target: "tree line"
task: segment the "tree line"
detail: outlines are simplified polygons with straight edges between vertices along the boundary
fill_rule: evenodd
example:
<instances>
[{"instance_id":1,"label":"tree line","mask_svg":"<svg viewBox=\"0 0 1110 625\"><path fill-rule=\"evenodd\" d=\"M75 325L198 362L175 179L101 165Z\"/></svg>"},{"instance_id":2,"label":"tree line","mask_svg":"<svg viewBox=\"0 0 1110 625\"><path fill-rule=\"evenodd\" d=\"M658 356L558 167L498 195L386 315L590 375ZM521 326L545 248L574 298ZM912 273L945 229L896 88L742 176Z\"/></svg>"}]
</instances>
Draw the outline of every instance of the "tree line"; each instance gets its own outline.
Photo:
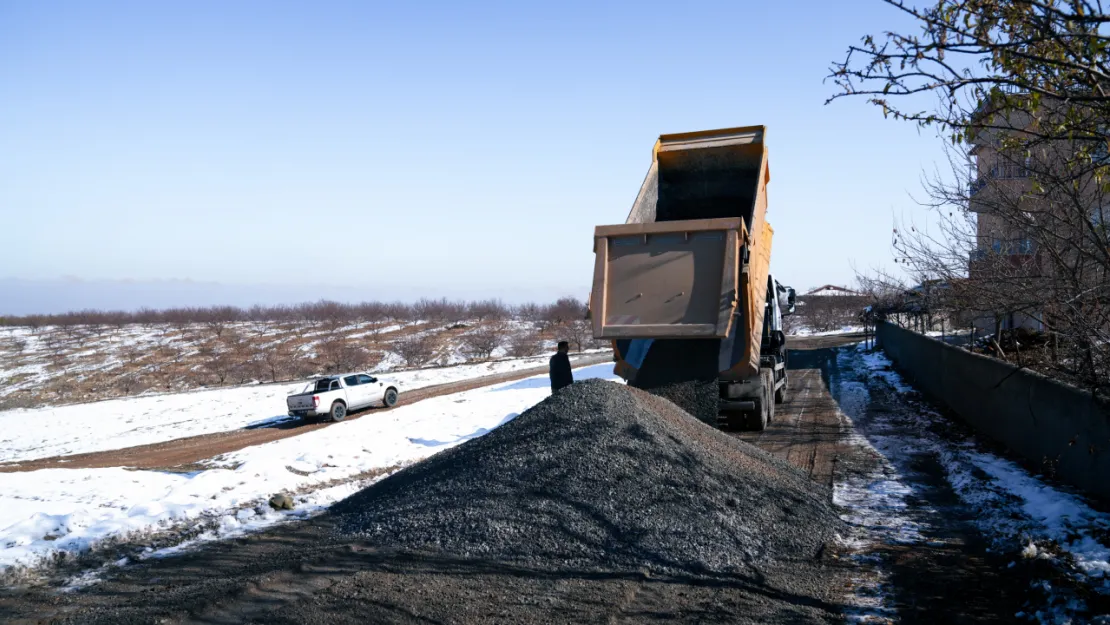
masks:
<instances>
[{"instance_id":1,"label":"tree line","mask_svg":"<svg viewBox=\"0 0 1110 625\"><path fill-rule=\"evenodd\" d=\"M293 305L255 306L244 308L232 306L182 307L163 309L143 308L135 311L86 309L64 313L15 316L0 316L0 326L37 328L51 326L123 327L130 325L150 325L161 324L180 325L201 324L219 327L238 322L267 323L298 323L336 326L354 323L400 323L421 321L437 323L452 323L518 320L538 324L543 330L548 324L559 325L585 317L586 305L574 297L564 297L550 303L527 303L510 306L497 299L469 301L425 298L413 303L397 302L372 302L346 303L324 300Z\"/></svg>"}]
</instances>

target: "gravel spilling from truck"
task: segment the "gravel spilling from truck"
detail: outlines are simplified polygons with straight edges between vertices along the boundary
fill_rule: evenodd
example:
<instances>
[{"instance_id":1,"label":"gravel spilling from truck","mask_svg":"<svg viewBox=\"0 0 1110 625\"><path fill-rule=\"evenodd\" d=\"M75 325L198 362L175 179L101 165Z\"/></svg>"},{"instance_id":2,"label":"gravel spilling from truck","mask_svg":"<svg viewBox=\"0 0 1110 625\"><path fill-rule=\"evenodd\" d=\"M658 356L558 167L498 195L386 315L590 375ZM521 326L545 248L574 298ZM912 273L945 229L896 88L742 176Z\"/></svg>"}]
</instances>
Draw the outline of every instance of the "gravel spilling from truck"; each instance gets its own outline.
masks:
<instances>
[{"instance_id":1,"label":"gravel spilling from truck","mask_svg":"<svg viewBox=\"0 0 1110 625\"><path fill-rule=\"evenodd\" d=\"M558 568L645 569L674 574L750 573L763 563L814 562L842 527L825 488L812 482L791 465L701 423L671 403L645 392L613 383L593 380L572 385L487 435L429 459L333 506L340 534L392 548L427 551Z\"/></svg>"},{"instance_id":2,"label":"gravel spilling from truck","mask_svg":"<svg viewBox=\"0 0 1110 625\"><path fill-rule=\"evenodd\" d=\"M631 385L671 401L693 416L710 425L716 426L720 409L717 354L720 348L720 341L703 339L656 341L647 355Z\"/></svg>"}]
</instances>

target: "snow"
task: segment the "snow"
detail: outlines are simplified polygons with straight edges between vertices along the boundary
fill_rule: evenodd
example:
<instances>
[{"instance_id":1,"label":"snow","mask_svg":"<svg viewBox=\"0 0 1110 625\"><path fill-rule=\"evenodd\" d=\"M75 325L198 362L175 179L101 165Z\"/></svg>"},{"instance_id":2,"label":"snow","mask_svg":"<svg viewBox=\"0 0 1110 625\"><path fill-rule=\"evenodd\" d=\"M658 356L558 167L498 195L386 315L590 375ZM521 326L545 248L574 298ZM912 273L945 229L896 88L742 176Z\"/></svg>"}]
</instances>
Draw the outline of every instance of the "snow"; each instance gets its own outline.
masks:
<instances>
[{"instance_id":1,"label":"snow","mask_svg":"<svg viewBox=\"0 0 1110 625\"><path fill-rule=\"evenodd\" d=\"M968 453L969 460L993 480L1000 489L1016 498L1024 515L1030 521L1021 528L1027 532L1032 528L1039 537L1052 540L1073 556L1075 566L1086 575L1102 580L1105 588L1110 591L1110 585L1106 579L1110 572L1110 548L1098 541L1096 536L1105 536L1110 529L1110 515L1094 510L1077 495L1064 492L1046 484L1013 462L985 453ZM1031 542L1022 553L1027 558L1038 557L1038 547Z\"/></svg>"},{"instance_id":2,"label":"snow","mask_svg":"<svg viewBox=\"0 0 1110 625\"><path fill-rule=\"evenodd\" d=\"M144 536L206 523L207 531L193 540L226 537L318 511L388 472L489 432L550 395L548 377L540 376L431 399L214 458L207 469L189 473L129 470L124 468L86 469L54 469L0 474L0 572L13 567L32 566L62 554L71 554L116 540L140 540ZM296 511L274 512L264 505L270 496L279 492L298 493ZM613 379L610 365L604 364L577 370L576 379L596 378Z\"/></svg>"},{"instance_id":3,"label":"snow","mask_svg":"<svg viewBox=\"0 0 1110 625\"><path fill-rule=\"evenodd\" d=\"M861 351L860 355L865 366L871 371L874 376L881 378L901 393L908 393L914 390L912 387L904 383L901 377L897 372L893 371L892 364L888 358L881 352L871 352Z\"/></svg>"},{"instance_id":4,"label":"snow","mask_svg":"<svg viewBox=\"0 0 1110 625\"><path fill-rule=\"evenodd\" d=\"M838 329L825 331L816 331L806 325L795 329L788 336L800 336L804 337L813 336L825 336L854 333L862 333L866 330L863 326L849 325L845 325Z\"/></svg>"},{"instance_id":5,"label":"snow","mask_svg":"<svg viewBox=\"0 0 1110 625\"><path fill-rule=\"evenodd\" d=\"M123 448L265 424L287 418L286 395L304 389L306 381L294 383L244 386L202 391L142 396L47 408L0 411L0 461L10 462ZM546 356L440 368L378 374L384 379L396 382L403 393L407 390L540 366L546 363Z\"/></svg>"},{"instance_id":6,"label":"snow","mask_svg":"<svg viewBox=\"0 0 1110 625\"><path fill-rule=\"evenodd\" d=\"M946 480L960 499L977 514L973 522L992 543L992 549L1014 553L1017 559L1045 559L1098 592L1110 595L1110 547L1104 542L1110 534L1110 514L1094 509L1082 495L1048 483L1012 461L980 448L973 438L960 440L938 434L946 430L942 416L919 404L913 417L915 425L912 439L882 436L883 424L872 424L870 440L886 458L895 458L908 452L932 454L944 469ZM1031 609L1023 618L1043 623L1068 622L1086 610L1085 603L1068 592L1055 589L1045 580L1038 580L1047 602L1043 609ZM843 365L858 357L873 376L884 381L900 394L913 391L891 367L891 361L881 352L868 353L859 346L855 350L840 352ZM1058 550L1068 555L1065 559L1052 555ZM876 492L876 500L882 500L881 492Z\"/></svg>"},{"instance_id":7,"label":"snow","mask_svg":"<svg viewBox=\"0 0 1110 625\"><path fill-rule=\"evenodd\" d=\"M883 569L878 558L869 552L875 543L910 545L924 542L919 524L909 516L907 499L913 496L913 489L883 453L857 431L848 413L861 414L870 400L866 386L859 382L840 382L841 429L846 444L858 447L861 455L870 459L871 465L863 470L843 472L833 484L833 502L840 510L840 516L850 527L850 534L840 538L850 558L865 567L853 578L848 599L848 621L863 623L893 623L898 621L888 572Z\"/></svg>"}]
</instances>

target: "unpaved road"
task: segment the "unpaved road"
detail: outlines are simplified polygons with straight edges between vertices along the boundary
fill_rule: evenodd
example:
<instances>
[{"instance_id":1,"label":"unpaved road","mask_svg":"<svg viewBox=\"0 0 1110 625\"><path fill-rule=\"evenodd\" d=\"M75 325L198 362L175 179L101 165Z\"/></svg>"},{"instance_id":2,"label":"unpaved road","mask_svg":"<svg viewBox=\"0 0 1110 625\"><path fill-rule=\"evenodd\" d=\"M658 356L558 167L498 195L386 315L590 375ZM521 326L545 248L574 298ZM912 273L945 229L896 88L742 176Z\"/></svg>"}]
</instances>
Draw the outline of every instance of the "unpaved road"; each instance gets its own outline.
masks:
<instances>
[{"instance_id":1,"label":"unpaved road","mask_svg":"<svg viewBox=\"0 0 1110 625\"><path fill-rule=\"evenodd\" d=\"M912 518L923 538L916 544L878 544L861 559L870 564L880 563L885 575L886 608L897 614L898 623L1011 623L1021 610L1030 580L1021 572L1008 573L1008 560L1000 554L992 555L982 537L967 520L975 512L966 508L947 485L935 460L923 456L914 460L914 473L900 466L913 491L905 515ZM871 428L873 415L901 410L897 398L878 391L870 394L870 400L848 420L842 412L842 395L845 384L861 384L868 372L840 369L835 348L863 340L863 335L838 335L822 337L791 338L788 362L790 385L787 400L776 407L775 420L762 432L742 432L734 434L790 462L819 482L831 486L850 474L870 471L875 460L869 452L847 442L849 432L866 438L880 431L883 436L897 435L881 427ZM887 622L879 609L866 622Z\"/></svg>"},{"instance_id":2,"label":"unpaved road","mask_svg":"<svg viewBox=\"0 0 1110 625\"><path fill-rule=\"evenodd\" d=\"M328 422L316 422L290 418L265 427L249 428L183 438L152 444L99 452L52 457L13 463L0 463L0 472L18 472L52 468L84 469L91 468L122 467L141 469L179 470L191 468L195 464L219 455L270 442L299 435L329 426ZM514 381L548 373L548 367L542 366L511 372L485 376L449 383L429 386L409 391L402 391L397 407L408 405L427 399L475 389L495 384ZM582 355L572 360L572 367L579 368L612 361L612 353ZM371 417L393 408L377 408L350 414L346 420Z\"/></svg>"},{"instance_id":3,"label":"unpaved road","mask_svg":"<svg viewBox=\"0 0 1110 625\"><path fill-rule=\"evenodd\" d=\"M863 341L862 333L815 337L793 337L789 338L788 371L789 382L787 398L782 404L776 405L774 421L763 432L735 432L735 436L760 447L786 460L804 471L814 480L826 486L832 487L836 460L845 450L842 443L842 424L837 403L833 400L822 372L833 354L832 348Z\"/></svg>"},{"instance_id":4,"label":"unpaved road","mask_svg":"<svg viewBox=\"0 0 1110 625\"><path fill-rule=\"evenodd\" d=\"M1029 594L1030 578L986 550L983 539L969 521L976 513L958 500L930 457L908 450L908 465L896 467L910 491L904 512L922 536L912 544L879 543L860 556L832 553L821 592L786 596L763 578L663 578L641 575L533 570L492 562L429 554L393 553L355 542L331 543L326 523L295 523L238 540L213 543L182 556L152 561L105 572L105 581L79 592L59 593L42 587L0 593L0 621L27 622L303 623L670 622L744 623L769 601L808 606L832 614L843 612L859 623L1011 623ZM792 339L789 363L791 380L789 399L777 407L775 419L765 432L737 433L739 437L791 462L821 484L832 485L873 470L878 455L848 441L849 436L902 436L880 417L899 410L912 420L911 411L870 383L868 371L842 368L836 347L861 340L859 335ZM879 580L860 608L858 585L872 579ZM816 600L831 588L845 601L831 604ZM868 400L854 405L848 394L866 387ZM774 622L797 623L797 616L785 612Z\"/></svg>"}]
</instances>

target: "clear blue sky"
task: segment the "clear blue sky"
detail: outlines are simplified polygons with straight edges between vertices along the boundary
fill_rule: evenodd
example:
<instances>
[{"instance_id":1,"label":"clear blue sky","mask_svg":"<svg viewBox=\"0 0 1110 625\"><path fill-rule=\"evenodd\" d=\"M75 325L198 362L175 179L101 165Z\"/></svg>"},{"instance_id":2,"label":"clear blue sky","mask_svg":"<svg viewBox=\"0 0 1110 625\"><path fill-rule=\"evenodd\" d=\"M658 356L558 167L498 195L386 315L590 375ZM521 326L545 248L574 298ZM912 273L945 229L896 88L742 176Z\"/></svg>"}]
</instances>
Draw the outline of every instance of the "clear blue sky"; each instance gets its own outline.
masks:
<instances>
[{"instance_id":1,"label":"clear blue sky","mask_svg":"<svg viewBox=\"0 0 1110 625\"><path fill-rule=\"evenodd\" d=\"M362 296L414 293L495 296L514 301L538 293L586 295L591 277L593 225L623 222L648 166L653 141L662 133L751 124L767 124L771 166L770 219L776 230L772 270L797 288L852 281L852 266L888 265L892 218L913 212L922 169L934 166L940 141L910 126L887 120L861 100L822 105L834 86L822 83L829 65L863 35L900 25L900 17L877 0L790 2L461 3L277 2L1 2L0 6L0 212L6 240L0 248L0 279L185 280L291 287L313 300L312 283L353 288Z\"/></svg>"}]
</instances>

